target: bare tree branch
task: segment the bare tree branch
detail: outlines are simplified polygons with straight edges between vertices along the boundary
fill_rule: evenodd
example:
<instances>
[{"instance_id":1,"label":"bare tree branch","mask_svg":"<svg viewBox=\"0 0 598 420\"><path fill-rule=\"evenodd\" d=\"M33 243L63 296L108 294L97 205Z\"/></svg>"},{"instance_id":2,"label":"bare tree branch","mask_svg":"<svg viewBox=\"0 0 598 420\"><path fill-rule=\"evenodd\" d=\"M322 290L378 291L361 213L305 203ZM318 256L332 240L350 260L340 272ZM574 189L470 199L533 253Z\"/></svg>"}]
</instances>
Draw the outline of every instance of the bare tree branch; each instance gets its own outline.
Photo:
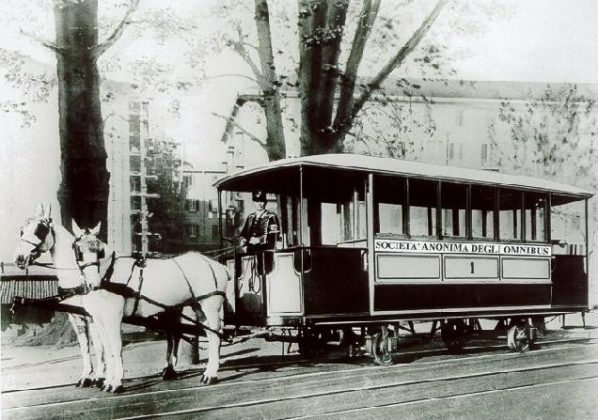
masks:
<instances>
[{"instance_id":1,"label":"bare tree branch","mask_svg":"<svg viewBox=\"0 0 598 420\"><path fill-rule=\"evenodd\" d=\"M232 74L222 74L203 78L202 80L209 80L223 78L230 77L243 78L255 82L259 84L259 82L257 79L241 74L234 74L230 73Z\"/></svg>"},{"instance_id":2,"label":"bare tree branch","mask_svg":"<svg viewBox=\"0 0 598 420\"><path fill-rule=\"evenodd\" d=\"M217 112L212 112L211 114L219 118L221 118L225 120L225 121L238 129L243 133L249 137L249 139L257 143L266 150L266 143L248 131L233 119L224 115L216 113Z\"/></svg>"},{"instance_id":3,"label":"bare tree branch","mask_svg":"<svg viewBox=\"0 0 598 420\"><path fill-rule=\"evenodd\" d=\"M380 5L380 0L374 0L372 5L372 0L366 0L363 4L357 28L347 62L344 75L341 76L340 91L340 95L334 125L337 126L347 119L353 103L353 98L358 69L362 59L365 47L371 33L371 29L377 17Z\"/></svg>"},{"instance_id":4,"label":"bare tree branch","mask_svg":"<svg viewBox=\"0 0 598 420\"><path fill-rule=\"evenodd\" d=\"M397 53L381 70L366 87L360 96L355 102L347 119L339 122L339 126L335 127L338 131L340 140L342 139L351 126L353 120L360 111L365 103L369 100L373 92L380 88L381 83L388 77L391 72L404 62L406 58L417 46L426 33L427 33L434 22L447 2L447 0L439 0L430 14L401 49Z\"/></svg>"},{"instance_id":5,"label":"bare tree branch","mask_svg":"<svg viewBox=\"0 0 598 420\"><path fill-rule=\"evenodd\" d=\"M131 6L129 8L121 21L114 30L112 34L102 43L98 44L98 46L94 48L94 55L97 59L109 49L122 35L127 25L131 24L130 18L133 13L137 8L140 0L132 0Z\"/></svg>"},{"instance_id":6,"label":"bare tree branch","mask_svg":"<svg viewBox=\"0 0 598 420\"><path fill-rule=\"evenodd\" d=\"M231 41L230 45L234 52L236 52L247 64L257 79L261 89L263 90L266 89L266 82L262 73L253 60L245 47L246 44L243 43L243 34L240 26L237 26L237 32L239 36L239 41Z\"/></svg>"},{"instance_id":7,"label":"bare tree branch","mask_svg":"<svg viewBox=\"0 0 598 420\"><path fill-rule=\"evenodd\" d=\"M48 41L44 40L41 39L28 32L27 32L22 29L20 29L20 33L38 42L45 47L49 49L57 54L61 54L64 53L64 50L56 45Z\"/></svg>"}]
</instances>

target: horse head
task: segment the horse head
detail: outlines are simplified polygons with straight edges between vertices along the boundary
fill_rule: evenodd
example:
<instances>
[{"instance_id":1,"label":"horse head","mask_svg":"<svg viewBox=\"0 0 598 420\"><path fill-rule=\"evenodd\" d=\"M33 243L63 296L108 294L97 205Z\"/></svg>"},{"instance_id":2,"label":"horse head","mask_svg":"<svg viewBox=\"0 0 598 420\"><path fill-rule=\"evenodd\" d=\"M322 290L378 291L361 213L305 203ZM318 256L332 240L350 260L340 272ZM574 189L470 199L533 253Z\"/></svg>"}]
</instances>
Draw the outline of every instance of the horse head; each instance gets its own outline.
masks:
<instances>
[{"instance_id":1,"label":"horse head","mask_svg":"<svg viewBox=\"0 0 598 420\"><path fill-rule=\"evenodd\" d=\"M72 229L75 239L72 246L79 269L86 284L93 289L100 287L102 277L100 271L100 266L102 261L110 253L106 251L107 245L98 238L101 227L101 221L92 229L85 228L85 229L80 228L74 220L72 220Z\"/></svg>"},{"instance_id":2,"label":"horse head","mask_svg":"<svg viewBox=\"0 0 598 420\"><path fill-rule=\"evenodd\" d=\"M27 220L25 224L21 229L18 243L14 253L14 262L17 267L24 269L38 258L41 254L52 249L55 243L55 236L53 232L53 225L51 217L51 205L44 206L40 203L37 208L35 216Z\"/></svg>"}]
</instances>

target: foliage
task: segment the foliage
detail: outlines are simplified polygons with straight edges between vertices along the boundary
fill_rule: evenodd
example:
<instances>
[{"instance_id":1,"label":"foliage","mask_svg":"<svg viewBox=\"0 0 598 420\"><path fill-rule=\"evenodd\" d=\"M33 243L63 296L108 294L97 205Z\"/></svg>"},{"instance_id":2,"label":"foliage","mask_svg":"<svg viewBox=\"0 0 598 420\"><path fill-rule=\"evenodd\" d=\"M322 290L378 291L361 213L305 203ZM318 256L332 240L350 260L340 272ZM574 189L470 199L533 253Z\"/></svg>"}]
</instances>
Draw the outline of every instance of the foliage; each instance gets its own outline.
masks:
<instances>
[{"instance_id":1,"label":"foliage","mask_svg":"<svg viewBox=\"0 0 598 420\"><path fill-rule=\"evenodd\" d=\"M6 84L6 86L10 86L10 93L7 89L3 92L9 96L0 100L0 112L15 113L20 115L23 126L28 127L35 123L37 120L35 114L30 110L31 104L46 103L51 92L56 86L56 81L53 74L49 74L45 69L36 67L32 64L30 59L19 52L6 50L0 48L0 73Z\"/></svg>"},{"instance_id":2,"label":"foliage","mask_svg":"<svg viewBox=\"0 0 598 420\"><path fill-rule=\"evenodd\" d=\"M531 96L520 105L508 100L503 100L498 111L498 115L489 128L489 135L496 151L496 166L520 173L538 176L545 176L556 180L580 185L592 189L598 188L598 151L595 146L598 127L596 108L596 100L585 93L576 85L567 85L561 88L555 88L548 85L538 97ZM507 132L511 140L510 145L497 141L497 136L503 132Z\"/></svg>"},{"instance_id":3,"label":"foliage","mask_svg":"<svg viewBox=\"0 0 598 420\"><path fill-rule=\"evenodd\" d=\"M160 234L159 238L150 249L166 254L181 252L180 246L185 222L184 215L185 194L178 176L182 163L177 151L177 144L171 141L163 140L152 141L151 149L148 153L147 166L148 173L157 177L154 181L148 182L148 192L160 194L158 198L148 199L148 210L152 215L149 221L150 232Z\"/></svg>"},{"instance_id":4,"label":"foliage","mask_svg":"<svg viewBox=\"0 0 598 420\"><path fill-rule=\"evenodd\" d=\"M248 65L265 97L276 91L282 100L288 94L297 92L301 101L301 118L288 125L301 137L302 154L323 153L345 150L347 135L355 137L361 132L366 106L374 102L384 102L385 107L395 107L395 102L386 100L383 84L393 72L400 68L406 76L414 69L425 78L447 77L455 73L450 67L450 54L446 54L450 37L466 33L476 34L485 29L483 21L475 19L481 15L484 20L507 18L509 14L505 7L485 4L478 6L465 2L454 1L449 3L450 19L437 19L447 1L428 2L402 1L383 3L377 0L365 0L360 3L347 0L303 0L296 3L255 0L256 33L246 26L242 26L242 16L250 12L247 2L241 4L226 2L220 7L219 16L231 15L232 28L223 30L223 37L229 39L228 44ZM277 113L261 102L267 117L268 135L266 146L270 159L280 158L277 153L272 153L273 133L282 131L269 126L279 122L268 117L268 113ZM269 10L269 20L263 18L264 10ZM393 112L398 114L404 111L397 105ZM285 113L285 102L277 106ZM403 82L406 89L418 88ZM405 123L414 119L402 118ZM295 24L292 14L298 17ZM434 129L433 121L428 128ZM284 146L273 144L280 149ZM268 67L268 76L264 71Z\"/></svg>"}]
</instances>

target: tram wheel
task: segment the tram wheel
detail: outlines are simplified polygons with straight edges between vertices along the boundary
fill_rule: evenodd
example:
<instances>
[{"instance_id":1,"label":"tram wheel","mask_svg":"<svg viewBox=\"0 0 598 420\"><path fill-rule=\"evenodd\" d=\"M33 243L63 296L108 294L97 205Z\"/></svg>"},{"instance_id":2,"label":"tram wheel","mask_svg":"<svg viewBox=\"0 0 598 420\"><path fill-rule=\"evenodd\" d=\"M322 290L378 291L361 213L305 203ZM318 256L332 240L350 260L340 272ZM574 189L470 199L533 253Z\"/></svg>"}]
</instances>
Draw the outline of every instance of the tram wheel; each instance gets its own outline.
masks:
<instances>
[{"instance_id":1,"label":"tram wheel","mask_svg":"<svg viewBox=\"0 0 598 420\"><path fill-rule=\"evenodd\" d=\"M441 330L441 337L445 345L449 351L453 353L460 352L465 345L466 341L466 327L464 321L460 319L454 320L448 320L442 325Z\"/></svg>"},{"instance_id":2,"label":"tram wheel","mask_svg":"<svg viewBox=\"0 0 598 420\"><path fill-rule=\"evenodd\" d=\"M383 328L383 330L376 333L372 336L371 341L371 353L374 358L375 363L382 366L385 365L389 365L393 364L393 348L392 337L387 328Z\"/></svg>"},{"instance_id":3,"label":"tram wheel","mask_svg":"<svg viewBox=\"0 0 598 420\"><path fill-rule=\"evenodd\" d=\"M523 352L527 352L531 348L532 342L530 338L528 330L525 325L512 325L508 331L507 336L507 343L509 348L513 351Z\"/></svg>"}]
</instances>

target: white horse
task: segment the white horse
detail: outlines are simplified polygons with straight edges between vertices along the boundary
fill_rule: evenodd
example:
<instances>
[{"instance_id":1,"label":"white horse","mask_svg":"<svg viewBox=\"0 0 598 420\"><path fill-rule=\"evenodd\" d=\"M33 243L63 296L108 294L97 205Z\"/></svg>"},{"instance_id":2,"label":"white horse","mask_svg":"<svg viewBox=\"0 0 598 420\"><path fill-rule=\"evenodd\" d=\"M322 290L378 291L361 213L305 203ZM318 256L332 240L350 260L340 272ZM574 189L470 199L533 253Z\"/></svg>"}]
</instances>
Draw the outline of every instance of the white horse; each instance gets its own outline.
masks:
<instances>
[{"instance_id":1,"label":"white horse","mask_svg":"<svg viewBox=\"0 0 598 420\"><path fill-rule=\"evenodd\" d=\"M140 261L130 257L115 257L104 243L97 238L99 226L91 230L81 229L74 223L72 228L76 238L73 247L80 262L87 268L89 264L96 263L100 270L83 270L85 280L88 285L96 285L101 282L100 288L89 293L85 308L93 318L105 347L107 373L106 382L113 392L121 390L123 376L121 326L123 317L133 317L148 318L158 315L179 314L183 307L190 306L205 330L208 340L208 363L202 377L202 383L210 384L217 380L219 361L221 318L226 289L231 278L227 267L197 252L191 252L167 259L149 259Z\"/></svg>"},{"instance_id":2,"label":"white horse","mask_svg":"<svg viewBox=\"0 0 598 420\"><path fill-rule=\"evenodd\" d=\"M39 203L34 218L28 219L22 228L15 252L14 259L15 263L19 268L24 269L34 262L42 253L49 252L57 275L59 288L64 296L69 296L61 301L61 303L84 308L82 281L82 276L72 249L74 238L64 227L52 221L50 205L44 206ZM77 386L88 387L95 383L99 387L103 385L105 367L102 346L94 324L89 317L77 314L69 313L68 318L76 333L82 355L83 367ZM96 350L96 372L93 376L93 366L91 360L91 340Z\"/></svg>"}]
</instances>

